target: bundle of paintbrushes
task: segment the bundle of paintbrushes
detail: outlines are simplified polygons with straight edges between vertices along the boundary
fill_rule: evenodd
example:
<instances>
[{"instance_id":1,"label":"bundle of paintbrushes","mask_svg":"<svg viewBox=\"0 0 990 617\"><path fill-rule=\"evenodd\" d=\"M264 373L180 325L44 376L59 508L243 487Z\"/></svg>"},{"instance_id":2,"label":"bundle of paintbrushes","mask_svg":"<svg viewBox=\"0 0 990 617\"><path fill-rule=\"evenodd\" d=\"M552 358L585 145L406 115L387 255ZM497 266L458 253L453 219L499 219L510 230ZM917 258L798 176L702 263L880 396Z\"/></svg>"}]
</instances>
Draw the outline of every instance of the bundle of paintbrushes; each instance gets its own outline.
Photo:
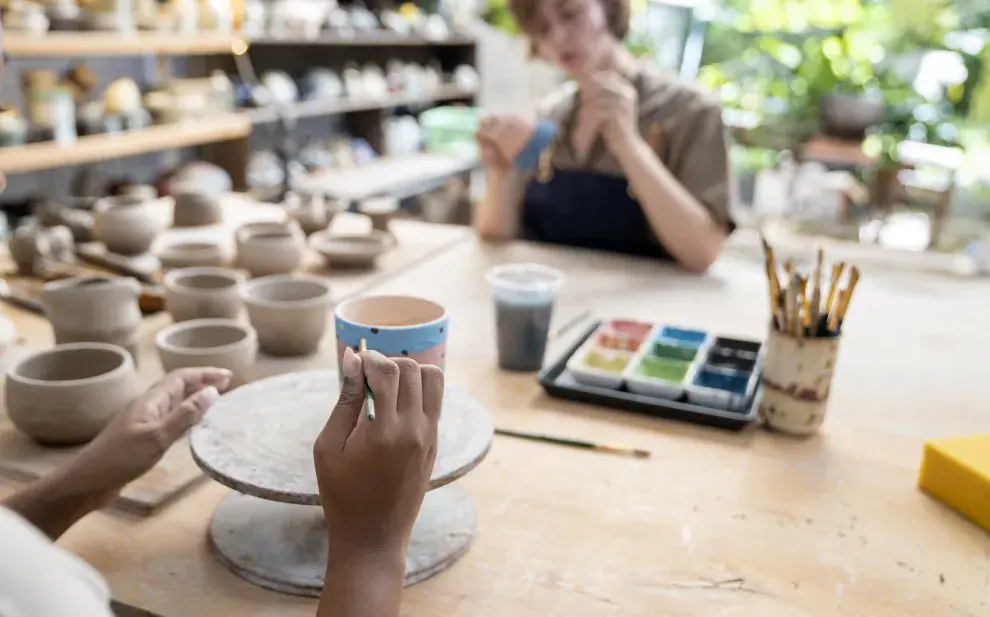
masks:
<instances>
[{"instance_id":1,"label":"bundle of paintbrushes","mask_svg":"<svg viewBox=\"0 0 990 617\"><path fill-rule=\"evenodd\" d=\"M800 338L817 338L837 336L841 331L841 327L860 276L857 266L847 268L845 263L838 262L831 266L829 277L824 277L823 250L819 247L813 268L809 271L800 271L791 259L786 260L779 272L773 249L761 236L765 255L765 266L768 279L770 303L773 327L783 333Z\"/></svg>"}]
</instances>

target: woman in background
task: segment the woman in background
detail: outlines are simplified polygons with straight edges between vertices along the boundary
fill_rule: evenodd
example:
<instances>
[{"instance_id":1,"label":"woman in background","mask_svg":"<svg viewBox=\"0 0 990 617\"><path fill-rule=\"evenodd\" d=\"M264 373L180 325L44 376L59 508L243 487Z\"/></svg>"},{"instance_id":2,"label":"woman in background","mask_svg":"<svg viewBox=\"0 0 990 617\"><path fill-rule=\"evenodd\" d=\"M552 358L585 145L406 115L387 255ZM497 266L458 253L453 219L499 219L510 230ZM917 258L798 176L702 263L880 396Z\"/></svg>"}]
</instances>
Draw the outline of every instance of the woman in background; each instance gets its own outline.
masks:
<instances>
[{"instance_id":1,"label":"woman in background","mask_svg":"<svg viewBox=\"0 0 990 617\"><path fill-rule=\"evenodd\" d=\"M629 0L510 0L510 8L537 55L561 67L574 82L540 110L541 120L535 124L519 116L503 115L483 119L477 135L487 176L487 194L475 213L475 226L482 237L526 239L673 260L689 271L702 273L715 261L728 234L735 228L729 214L734 185L720 105L695 87L641 67L621 44L629 28Z\"/></svg>"}]
</instances>

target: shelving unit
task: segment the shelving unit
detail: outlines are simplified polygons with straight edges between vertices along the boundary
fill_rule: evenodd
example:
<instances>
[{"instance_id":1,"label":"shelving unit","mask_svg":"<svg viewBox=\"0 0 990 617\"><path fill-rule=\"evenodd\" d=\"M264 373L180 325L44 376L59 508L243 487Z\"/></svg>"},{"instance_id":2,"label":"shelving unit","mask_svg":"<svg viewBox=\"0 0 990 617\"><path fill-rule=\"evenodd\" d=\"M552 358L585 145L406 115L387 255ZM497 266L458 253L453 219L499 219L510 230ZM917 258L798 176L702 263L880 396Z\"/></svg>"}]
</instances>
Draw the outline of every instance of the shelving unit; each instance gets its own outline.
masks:
<instances>
[{"instance_id":1,"label":"shelving unit","mask_svg":"<svg viewBox=\"0 0 990 617\"><path fill-rule=\"evenodd\" d=\"M0 171L8 174L23 173L66 166L90 163L160 151L246 138L251 134L252 126L249 118L234 114L165 125L158 125L134 131L86 136L66 145L53 142L33 143L18 147L0 148Z\"/></svg>"},{"instance_id":2,"label":"shelving unit","mask_svg":"<svg viewBox=\"0 0 990 617\"><path fill-rule=\"evenodd\" d=\"M31 35L14 32L4 33L3 47L9 58L58 58L76 56L129 56L149 54L179 56L177 55L230 54L235 43L244 43L238 38L231 35L215 33L201 33L194 36L186 36L171 34L139 33L130 34L101 32L53 32L43 35Z\"/></svg>"},{"instance_id":3,"label":"shelving unit","mask_svg":"<svg viewBox=\"0 0 990 617\"><path fill-rule=\"evenodd\" d=\"M382 99L368 99L329 101L302 101L287 109L288 114L296 118L305 118L389 109L402 106L418 106L453 100L467 99L473 97L477 92L462 89L454 85L447 84L433 95L419 98L405 97L390 97ZM273 108L260 108L243 111L254 124L268 123L277 121L277 114Z\"/></svg>"},{"instance_id":4,"label":"shelving unit","mask_svg":"<svg viewBox=\"0 0 990 617\"><path fill-rule=\"evenodd\" d=\"M52 32L40 36L8 31L3 39L6 55L25 67L33 59L48 61L58 59L99 57L120 58L139 56L188 56L197 58L186 65L189 77L204 76L217 69L236 74L234 55L247 55L259 76L266 70L281 69L298 78L309 66L327 66L341 71L348 63L384 65L391 58L422 64L435 60L447 75L461 64L475 64L475 39L457 35L439 40L380 31L350 36L327 34L314 39L267 37L248 39L235 35L216 33L199 33L194 36L140 32L131 34L108 32ZM274 108L240 110L218 116L193 119L170 125L158 125L135 131L81 137L75 142L63 144L47 142L0 149L0 171L10 175L94 163L149 153L206 145L199 155L220 165L230 173L236 189L246 190L246 168L251 153L253 128L277 123L280 119ZM438 91L423 97L393 96L381 99L360 98L331 101L302 101L288 107L284 112L288 117L301 120L323 118L357 138L365 139L378 154L385 154L383 122L394 109L401 108L416 112L438 103L453 102L472 103L476 93L447 83ZM465 173L473 164L445 165L455 173ZM408 196L410 184L404 182L397 190L398 196ZM435 186L443 177L431 177L423 186ZM394 162L384 158L377 163L389 167Z\"/></svg>"}]
</instances>

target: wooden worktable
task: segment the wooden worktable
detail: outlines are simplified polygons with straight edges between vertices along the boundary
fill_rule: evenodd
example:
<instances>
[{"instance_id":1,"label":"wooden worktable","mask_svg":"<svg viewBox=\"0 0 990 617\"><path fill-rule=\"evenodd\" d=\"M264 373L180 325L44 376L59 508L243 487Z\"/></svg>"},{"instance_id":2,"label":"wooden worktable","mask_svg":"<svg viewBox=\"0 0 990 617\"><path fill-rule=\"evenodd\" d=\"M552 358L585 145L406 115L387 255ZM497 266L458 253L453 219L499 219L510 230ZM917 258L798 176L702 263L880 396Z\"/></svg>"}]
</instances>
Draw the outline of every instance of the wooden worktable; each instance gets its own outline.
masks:
<instances>
[{"instance_id":1,"label":"wooden worktable","mask_svg":"<svg viewBox=\"0 0 990 617\"><path fill-rule=\"evenodd\" d=\"M834 615L983 617L990 614L990 537L914 488L924 437L990 431L989 397L990 331L975 326L986 321L990 285L866 270L851 310L833 390L830 416L821 434L803 441L758 430L732 433L564 402L545 397L532 375L503 374L496 369L491 305L482 274L490 264L534 259L565 270L569 278L557 305L560 322L589 308L598 316L642 317L749 336L762 336L768 319L761 263L741 257L723 257L707 277L693 277L657 263L521 244L488 248L470 240L452 247L404 273L379 281L372 291L425 295L444 303L452 315L448 359L449 379L488 405L498 425L622 443L653 450L653 458L645 461L499 438L485 463L461 481L478 505L478 538L464 559L448 571L407 590L402 612L417 617L460 615L539 616L633 615L793 617ZM106 575L117 599L167 616L206 617L312 616L316 602L265 591L235 577L211 557L205 536L211 510L228 489L207 481L154 517L141 519L110 511L93 514L68 533L63 543ZM14 316L19 325L35 317Z\"/></svg>"}]
</instances>

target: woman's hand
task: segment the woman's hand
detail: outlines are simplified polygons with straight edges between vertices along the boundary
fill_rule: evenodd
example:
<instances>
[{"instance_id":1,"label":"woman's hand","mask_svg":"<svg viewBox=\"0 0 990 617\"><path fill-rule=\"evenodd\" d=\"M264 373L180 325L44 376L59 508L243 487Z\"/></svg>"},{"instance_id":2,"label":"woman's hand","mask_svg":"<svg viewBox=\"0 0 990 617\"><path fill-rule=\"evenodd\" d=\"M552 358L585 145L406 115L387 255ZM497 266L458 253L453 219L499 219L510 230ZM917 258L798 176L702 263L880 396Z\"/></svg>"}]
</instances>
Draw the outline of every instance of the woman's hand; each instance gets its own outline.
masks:
<instances>
[{"instance_id":1,"label":"woman's hand","mask_svg":"<svg viewBox=\"0 0 990 617\"><path fill-rule=\"evenodd\" d=\"M218 392L227 388L231 377L229 370L198 368L172 372L131 403L69 464L44 477L11 496L3 503L55 540L77 521L90 512L108 504L124 486L150 470L188 429L199 421L218 396Z\"/></svg>"},{"instance_id":2,"label":"woman's hand","mask_svg":"<svg viewBox=\"0 0 990 617\"><path fill-rule=\"evenodd\" d=\"M635 87L618 73L612 70L589 76L581 85L581 105L592 117L606 143L613 151L640 136L638 124L638 95Z\"/></svg>"},{"instance_id":3,"label":"woman's hand","mask_svg":"<svg viewBox=\"0 0 990 617\"><path fill-rule=\"evenodd\" d=\"M404 580L406 547L429 485L436 455L438 426L444 390L444 373L436 366L421 366L409 358L390 360L376 352L362 352L359 356L347 348L343 360L344 381L340 397L313 449L321 500L330 533L330 546L323 592L318 611L318 617L350 617L358 615L398 616ZM372 421L363 412L366 383L373 391L376 415Z\"/></svg>"},{"instance_id":4,"label":"woman's hand","mask_svg":"<svg viewBox=\"0 0 990 617\"><path fill-rule=\"evenodd\" d=\"M525 118L514 115L491 115L481 120L476 136L480 150L482 163L486 169L505 171L511 167L519 154L531 138L534 131L534 124Z\"/></svg>"},{"instance_id":5,"label":"woman's hand","mask_svg":"<svg viewBox=\"0 0 990 617\"><path fill-rule=\"evenodd\" d=\"M343 359L344 382L339 400L313 449L322 505L332 534L335 550L344 550L344 543L359 551L394 552L403 555L426 492L436 456L438 424L444 389L444 375L438 367L418 364L409 358L391 360L376 352L364 352L359 356L348 348ZM371 421L361 411L364 403L366 382L373 392L376 415Z\"/></svg>"},{"instance_id":6,"label":"woman's hand","mask_svg":"<svg viewBox=\"0 0 990 617\"><path fill-rule=\"evenodd\" d=\"M160 461L169 448L200 420L222 391L228 388L232 376L229 370L210 368L189 368L171 372L133 401L81 452L76 464L86 475L105 484L112 498L125 485L146 473Z\"/></svg>"}]
</instances>

